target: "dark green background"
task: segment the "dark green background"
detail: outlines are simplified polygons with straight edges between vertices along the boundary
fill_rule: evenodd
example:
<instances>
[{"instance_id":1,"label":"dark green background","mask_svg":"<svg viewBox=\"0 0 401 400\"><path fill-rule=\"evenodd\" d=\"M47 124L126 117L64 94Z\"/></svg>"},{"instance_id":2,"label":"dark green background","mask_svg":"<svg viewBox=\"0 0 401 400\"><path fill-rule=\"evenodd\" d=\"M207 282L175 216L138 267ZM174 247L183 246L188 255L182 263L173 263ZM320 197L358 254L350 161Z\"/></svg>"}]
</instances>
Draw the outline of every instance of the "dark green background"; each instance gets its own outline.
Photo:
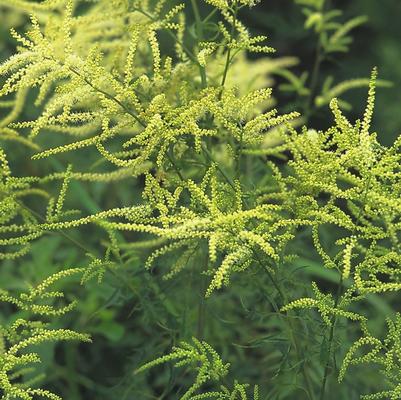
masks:
<instances>
[{"instance_id":1,"label":"dark green background","mask_svg":"<svg viewBox=\"0 0 401 400\"><path fill-rule=\"evenodd\" d=\"M368 23L352 31L353 40L349 53L337 53L329 60L323 63L321 76L322 80L329 74L333 75L336 82L354 78L368 77L373 66L379 67L379 78L393 82L393 88L378 89L374 126L383 142L389 144L401 131L401 0L338 0L331 2L331 7L341 9L346 19L365 14L369 19ZM256 33L267 35L270 39L270 44L277 49L276 56L297 56L301 63L294 70L304 71L312 69L315 55L316 39L312 32L303 30L304 17L299 6L294 5L294 1L282 0L264 0L256 7L248 11L244 15L247 24ZM358 89L344 96L353 106L352 116L358 119L365 106L366 89ZM324 117L317 115L311 125L318 125L318 127L327 127L327 116L322 109Z\"/></svg>"}]
</instances>

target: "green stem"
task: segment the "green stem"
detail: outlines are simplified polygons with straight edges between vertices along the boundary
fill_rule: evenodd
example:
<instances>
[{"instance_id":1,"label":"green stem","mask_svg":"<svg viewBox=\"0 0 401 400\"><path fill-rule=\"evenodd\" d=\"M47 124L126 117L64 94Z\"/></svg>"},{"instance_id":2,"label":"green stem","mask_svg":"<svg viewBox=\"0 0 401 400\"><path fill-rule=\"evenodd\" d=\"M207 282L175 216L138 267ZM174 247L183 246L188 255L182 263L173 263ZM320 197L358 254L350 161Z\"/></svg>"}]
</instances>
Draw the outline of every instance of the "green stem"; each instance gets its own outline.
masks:
<instances>
[{"instance_id":1,"label":"green stem","mask_svg":"<svg viewBox=\"0 0 401 400\"><path fill-rule=\"evenodd\" d=\"M51 231L54 233L62 236L76 246L85 252L85 254L95 254L96 252L90 249L84 245L79 242L71 236L60 230L55 231ZM120 281L123 285L128 287L135 296L137 296L138 292L134 285L129 281L117 274L113 269L108 269L114 277ZM46 222L45 218L40 214L34 210L22 203L17 201L18 204L29 212L35 216L44 223ZM120 262L123 266L123 260L120 257Z\"/></svg>"},{"instance_id":2,"label":"green stem","mask_svg":"<svg viewBox=\"0 0 401 400\"><path fill-rule=\"evenodd\" d=\"M69 66L69 70L79 77L92 88L96 91L104 95L108 99L113 101L120 106L123 110L134 118L142 127L146 127L146 123L143 121L132 111L123 103L115 97L107 92L101 89L96 86L85 77L78 71L74 68Z\"/></svg>"},{"instance_id":3,"label":"green stem","mask_svg":"<svg viewBox=\"0 0 401 400\"><path fill-rule=\"evenodd\" d=\"M204 251L205 257L203 270L201 270L201 285L199 297L198 310L197 333L197 337L200 341L204 339L204 332L206 317L206 303L205 294L207 286L206 276L202 276L202 271L207 271L208 265L208 256L207 251Z\"/></svg>"},{"instance_id":4,"label":"green stem","mask_svg":"<svg viewBox=\"0 0 401 400\"><path fill-rule=\"evenodd\" d=\"M185 180L172 155L170 155L167 151L166 156L170 162L172 164L173 168L179 177L181 181L185 181Z\"/></svg>"},{"instance_id":5,"label":"green stem","mask_svg":"<svg viewBox=\"0 0 401 400\"><path fill-rule=\"evenodd\" d=\"M229 48L227 52L226 62L225 64L225 68L223 74L222 83L221 81L221 86L222 88L226 85L225 84L227 77L229 67L230 63L231 53L231 48Z\"/></svg>"},{"instance_id":6,"label":"green stem","mask_svg":"<svg viewBox=\"0 0 401 400\"><path fill-rule=\"evenodd\" d=\"M307 103L307 107L306 114L309 119L313 109L313 103L317 86L318 78L319 78L321 62L322 62L321 48L320 39L317 47L316 54L315 63L314 63L312 75L309 95Z\"/></svg>"},{"instance_id":7,"label":"green stem","mask_svg":"<svg viewBox=\"0 0 401 400\"><path fill-rule=\"evenodd\" d=\"M327 382L330 366L331 355L333 350L333 342L335 330L335 326L337 321L337 315L334 315L331 320L331 325L329 334L328 345L328 354L327 361L325 366L322 384L320 391L319 400L324 400L325 390ZM341 273L339 284L336 295L334 308L337 308L342 292L343 288L343 277Z\"/></svg>"},{"instance_id":8,"label":"green stem","mask_svg":"<svg viewBox=\"0 0 401 400\"><path fill-rule=\"evenodd\" d=\"M172 30L167 28L166 31L169 35L171 37L181 46L187 55L190 59L192 61L199 66L200 66L199 62L198 61L194 55L191 50L188 49L185 44L179 40L176 34ZM135 11L136 11L142 14L151 20L151 21L155 22L159 21L155 17L144 10L134 7L130 10Z\"/></svg>"},{"instance_id":9,"label":"green stem","mask_svg":"<svg viewBox=\"0 0 401 400\"><path fill-rule=\"evenodd\" d=\"M237 3L235 0L234 6L233 19L233 23L231 28L231 32L229 45L226 58L225 66L223 74L222 82L221 83L221 87L224 88L230 64L231 64L231 46L233 39L232 39L235 32L236 26L238 8L237 7Z\"/></svg>"},{"instance_id":10,"label":"green stem","mask_svg":"<svg viewBox=\"0 0 401 400\"><path fill-rule=\"evenodd\" d=\"M81 400L82 399L77 378L78 375L76 371L77 359L77 348L75 343L72 343L66 351L65 353L66 361L66 367L68 372L65 377L68 377L68 395L77 400Z\"/></svg>"},{"instance_id":11,"label":"green stem","mask_svg":"<svg viewBox=\"0 0 401 400\"><path fill-rule=\"evenodd\" d=\"M263 263L256 251L252 250L255 256L256 260L262 268L267 274L274 287L275 287L279 295L281 301L283 305L288 304L288 300L286 295L274 278L268 267ZM296 335L294 335L295 329L294 323L291 318L286 318L286 321L288 324L289 329L286 329L288 336L294 347L297 359L300 361L302 360L301 346ZM311 382L305 368L302 368L302 373L306 386L306 391L310 400L314 400L314 396ZM278 308L274 311L276 311L280 319L282 319L283 315Z\"/></svg>"},{"instance_id":12,"label":"green stem","mask_svg":"<svg viewBox=\"0 0 401 400\"><path fill-rule=\"evenodd\" d=\"M329 334L329 353L327 361L324 372L320 394L319 400L324 400L325 389L327 382L330 365L330 361L332 350L332 344L334 337L336 321L338 320L336 314L332 319L332 323ZM362 215L363 209L363 204L365 203L370 185L372 176L372 173L370 173L364 188L364 192L361 206L358 214L356 218L358 224L359 223ZM340 280L336 295L334 308L337 308L343 289L344 284L343 279L342 273L340 276Z\"/></svg>"},{"instance_id":13,"label":"green stem","mask_svg":"<svg viewBox=\"0 0 401 400\"><path fill-rule=\"evenodd\" d=\"M205 155L209 161L209 162L213 163L221 174L225 179L230 186L235 190L236 190L234 182L232 180L220 166L214 160L212 155L209 151L206 146L202 144L202 150Z\"/></svg>"},{"instance_id":14,"label":"green stem","mask_svg":"<svg viewBox=\"0 0 401 400\"><path fill-rule=\"evenodd\" d=\"M236 170L236 174L237 180L239 180L241 172L241 161L243 150L243 129L241 129L241 132L239 144L237 147L237 151Z\"/></svg>"},{"instance_id":15,"label":"green stem","mask_svg":"<svg viewBox=\"0 0 401 400\"><path fill-rule=\"evenodd\" d=\"M197 3L197 0L191 0L191 2L195 18L196 31L197 35L198 44L204 40L203 25L199 10ZM202 88L206 88L207 86L207 79L206 70L204 66L198 64L200 72Z\"/></svg>"},{"instance_id":16,"label":"green stem","mask_svg":"<svg viewBox=\"0 0 401 400\"><path fill-rule=\"evenodd\" d=\"M314 105L313 105L316 94L317 86L320 74L320 70L321 64L324 58L322 42L322 34L323 33L319 32L316 48L315 55L316 53L312 71L309 95L306 104L305 116L308 121L313 111ZM323 13L328 9L329 4L326 0L321 8Z\"/></svg>"},{"instance_id":17,"label":"green stem","mask_svg":"<svg viewBox=\"0 0 401 400\"><path fill-rule=\"evenodd\" d=\"M214 8L210 13L203 21L203 23L205 23L209 21L216 13L218 9L216 8Z\"/></svg>"}]
</instances>

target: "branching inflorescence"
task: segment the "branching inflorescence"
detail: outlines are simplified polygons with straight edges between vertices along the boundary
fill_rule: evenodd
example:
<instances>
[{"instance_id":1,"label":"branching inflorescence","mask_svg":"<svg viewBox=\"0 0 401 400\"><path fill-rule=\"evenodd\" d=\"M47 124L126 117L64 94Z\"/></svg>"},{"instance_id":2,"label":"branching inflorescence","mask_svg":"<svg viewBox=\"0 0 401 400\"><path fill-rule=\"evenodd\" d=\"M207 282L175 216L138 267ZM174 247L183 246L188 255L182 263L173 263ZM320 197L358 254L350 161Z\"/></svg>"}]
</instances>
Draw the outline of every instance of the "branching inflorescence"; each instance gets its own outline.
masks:
<instances>
[{"instance_id":1,"label":"branching inflorescence","mask_svg":"<svg viewBox=\"0 0 401 400\"><path fill-rule=\"evenodd\" d=\"M317 309L327 329L328 355L323 371L320 395L324 396L327 377L333 359L333 340L339 317L358 327L359 336L346 354L338 376L341 382L350 366L370 362L379 365L390 386L383 392L365 395L364 399L399 398L401 393L400 370L400 316L388 320L388 336L380 340L369 332L368 316L354 306L373 294L377 295L400 290L400 138L390 148L381 145L371 127L378 70L372 70L366 111L361 119L352 124L343 113L336 97L329 102L335 123L325 131L296 127L299 112L283 114L271 108L273 101L271 88L247 86L231 85L229 71L245 62L241 52L272 53L263 36L252 36L238 18L241 8L255 5L256 1L206 1L220 17L208 34L203 31L198 9L194 7L197 34L195 44L187 39L184 4L169 8L162 2L138 1L96 1L81 15L77 0L41 2L15 1L8 3L31 13L31 27L25 35L12 31L19 51L0 66L2 104L12 109L0 123L0 138L26 146L34 163L77 154L89 154L94 163L89 171L71 162L64 171L37 176L14 177L6 156L7 145L0 149L0 258L11 260L28 255L31 243L50 232L62 232L91 225L112 239L104 260L94 256L88 268L67 269L53 275L37 287L18 297L1 290L0 300L26 312L43 317L59 317L74 308L75 302L57 307L50 301L64 297L60 291L47 291L57 279L81 273L82 284L96 276L100 284L106 271L121 261L119 245L129 242L129 233L135 233L138 247L151 237L157 245L144 263L144 268L157 268L167 280L205 259L203 273L209 277L203 294L208 297L229 284L232 274L254 268L266 272L271 286L279 293L280 317L299 309ZM51 329L43 321L19 319L1 330L0 386L6 399L60 398L52 392L13 382L24 364L40 362L38 354L25 352L26 348L46 341L73 340L89 341L88 336L63 329ZM171 353L142 366L139 371L170 361L196 370L196 379L180 399L249 399L248 386L235 381L232 387L202 392L203 385L219 382L228 374L228 366L211 346L194 338L194 346L187 343L174 347ZM295 254L291 247L300 233L306 236L325 268L335 271L339 284L334 292L310 281L312 296L297 297L282 291L280 280ZM144 178L141 202L87 213L66 207L72 182L109 183L135 177ZM323 35L327 52L342 51L348 44L347 33L366 19L355 19L337 28L330 37L320 24L322 2L300 2L315 5L320 12L307 11L307 24ZM31 120L19 121L29 94L35 93L40 116ZM319 105L345 89L338 86L315 100ZM42 197L45 213L30 207L31 196ZM321 236L330 229L337 233L329 249ZM164 34L174 45L165 50L159 38ZM300 348L292 333L292 345L299 357ZM273 145L260 151L274 134ZM57 181L58 194L47 187ZM262 179L251 175L258 168ZM255 385L253 400L260 399Z\"/></svg>"}]
</instances>

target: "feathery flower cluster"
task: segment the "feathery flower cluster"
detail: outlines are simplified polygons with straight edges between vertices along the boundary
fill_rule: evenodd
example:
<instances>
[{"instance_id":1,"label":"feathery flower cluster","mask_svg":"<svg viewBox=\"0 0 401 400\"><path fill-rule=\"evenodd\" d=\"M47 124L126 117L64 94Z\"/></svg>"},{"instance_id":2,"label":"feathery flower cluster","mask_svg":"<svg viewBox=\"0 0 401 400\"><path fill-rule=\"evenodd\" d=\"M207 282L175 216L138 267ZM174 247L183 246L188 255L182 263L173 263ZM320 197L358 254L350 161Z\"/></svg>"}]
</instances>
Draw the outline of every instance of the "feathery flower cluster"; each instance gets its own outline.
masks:
<instances>
[{"instance_id":1,"label":"feathery flower cluster","mask_svg":"<svg viewBox=\"0 0 401 400\"><path fill-rule=\"evenodd\" d=\"M338 316L359 323L363 335L349 350L344 360L340 375L340 381L350 365L371 362L383 365L392 390L362 397L366 399L399 398L399 380L395 378L399 372L399 361L394 358L399 350L399 329L400 317L396 316L396 322L388 321L390 332L385 344L368 333L367 317L350 311L350 306L357 301L365 300L368 293L380 293L401 290L399 245L400 229L399 219L401 207L399 166L401 159L399 139L390 147L382 146L371 131L377 71L373 70L371 79L367 106L362 120L352 125L340 111L336 98L330 103L336 125L325 132L309 131L305 129L299 134L292 128L287 139L287 147L294 157L289 163L292 170L289 175L277 177L289 194L289 207L297 217L311 220L313 227L313 239L317 251L321 256L326 266L337 269L341 275L340 289L346 279L349 287L343 293L339 291L335 300L331 294L323 295L314 284L315 298L302 298L291 302L281 310L286 311L298 308L317 308L325 323L333 327ZM343 236L335 242L345 248L334 255L328 253L322 246L319 231L333 226L340 227ZM370 351L361 356L355 356L364 347L371 347ZM296 202L291 194L291 190L298 195Z\"/></svg>"},{"instance_id":2,"label":"feathery flower cluster","mask_svg":"<svg viewBox=\"0 0 401 400\"><path fill-rule=\"evenodd\" d=\"M375 364L380 368L380 372L384 375L388 388L390 389L372 394L361 395L362 400L390 399L394 400L399 398L401 393L401 316L398 312L393 320L387 317L387 322L388 334L383 340L379 340L366 331L364 336L357 340L348 351L344 359L339 376L339 381L342 381L348 368L354 365ZM359 349L362 349L362 355L358 355Z\"/></svg>"},{"instance_id":3,"label":"feathery flower cluster","mask_svg":"<svg viewBox=\"0 0 401 400\"><path fill-rule=\"evenodd\" d=\"M241 384L235 381L232 390L222 385L220 391L206 391L202 390L202 386L212 381L220 382L226 376L229 370L230 364L225 364L218 354L208 343L192 338L193 344L182 342L179 346L175 346L170 353L145 364L136 370L137 374L155 366L169 362L175 362L175 367L180 367L187 366L192 370L196 371L196 376L194 384L180 397L180 400L217 398L223 400L246 400L251 399L247 393L248 384ZM253 392L253 400L259 400L259 391L256 385Z\"/></svg>"},{"instance_id":4,"label":"feathery flower cluster","mask_svg":"<svg viewBox=\"0 0 401 400\"><path fill-rule=\"evenodd\" d=\"M252 7L256 5L256 4L260 2L260 0L204 0L208 3L213 6L222 10L225 10L232 7L239 6L245 6Z\"/></svg>"},{"instance_id":5,"label":"feathery flower cluster","mask_svg":"<svg viewBox=\"0 0 401 400\"><path fill-rule=\"evenodd\" d=\"M5 399L13 399L32 400L39 397L54 400L61 400L59 396L47 390L36 388L32 388L30 382L34 385L34 380L23 383L18 382L19 377L30 372L29 365L41 362L39 353L28 350L33 346L43 343L65 341L77 341L90 342L90 336L66 329L50 329L45 322L33 316L49 317L60 316L71 310L76 305L75 301L61 308L56 308L51 302L64 296L62 292L56 291L49 291L48 288L57 281L66 277L83 272L78 268L61 271L51 276L34 288L30 289L27 293L22 293L17 297L0 290L0 302L12 304L18 308L27 311L32 315L33 319L29 320L20 318L8 326L0 326L0 340L2 344L0 348L0 388Z\"/></svg>"}]
</instances>

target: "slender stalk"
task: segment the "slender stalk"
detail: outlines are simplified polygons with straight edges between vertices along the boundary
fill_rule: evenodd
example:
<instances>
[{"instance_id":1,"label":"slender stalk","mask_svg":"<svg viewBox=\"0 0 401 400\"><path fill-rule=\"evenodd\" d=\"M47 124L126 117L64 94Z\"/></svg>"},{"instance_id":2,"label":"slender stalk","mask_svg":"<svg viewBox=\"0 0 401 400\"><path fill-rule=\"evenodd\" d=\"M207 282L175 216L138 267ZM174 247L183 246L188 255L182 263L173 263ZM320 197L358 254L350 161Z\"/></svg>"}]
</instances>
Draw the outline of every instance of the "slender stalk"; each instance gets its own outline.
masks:
<instances>
[{"instance_id":1,"label":"slender stalk","mask_svg":"<svg viewBox=\"0 0 401 400\"><path fill-rule=\"evenodd\" d=\"M68 67L74 74L78 76L82 79L91 87L96 91L100 92L109 99L117 103L124 111L130 115L144 128L146 128L147 124L146 122L140 119L138 115L137 115L132 111L124 104L115 97L107 92L99 88L93 84L87 79L81 75L81 73L72 67ZM181 180L185 180L184 179L180 171L171 155L167 151L166 155L168 159L179 176Z\"/></svg>"},{"instance_id":2,"label":"slender stalk","mask_svg":"<svg viewBox=\"0 0 401 400\"><path fill-rule=\"evenodd\" d=\"M172 164L173 168L179 177L181 181L183 181L185 180L176 163L172 156L167 152L166 155L171 164Z\"/></svg>"},{"instance_id":3,"label":"slender stalk","mask_svg":"<svg viewBox=\"0 0 401 400\"><path fill-rule=\"evenodd\" d=\"M66 364L66 368L68 372L66 373L65 377L68 377L67 383L68 387L68 395L75 399L80 400L82 399L81 393L79 387L79 383L77 379L78 374L75 369L78 362L77 357L78 353L76 344L72 343L69 347L65 353Z\"/></svg>"},{"instance_id":4,"label":"slender stalk","mask_svg":"<svg viewBox=\"0 0 401 400\"><path fill-rule=\"evenodd\" d=\"M316 54L313 68L311 78L310 90L308 98L306 104L306 118L309 119L313 109L313 103L315 98L315 94L320 73L320 67L323 59L322 52L322 48L321 41L319 36L318 42L316 50Z\"/></svg>"},{"instance_id":5,"label":"slender stalk","mask_svg":"<svg viewBox=\"0 0 401 400\"><path fill-rule=\"evenodd\" d=\"M332 317L332 322L329 334L329 353L327 361L325 367L320 393L319 400L324 400L325 390L327 383L328 375L330 367L330 361L332 350L336 321L337 323L337 317L336 315ZM343 289L344 284L343 280L343 276L341 273L339 284L336 295L335 300L335 308L337 308ZM372 176L372 174L370 174L366 183L364 190L363 198L362 203L366 201L367 194L369 189ZM362 215L363 210L363 206L361 206L358 214L356 218L357 222L359 222Z\"/></svg>"},{"instance_id":6,"label":"slender stalk","mask_svg":"<svg viewBox=\"0 0 401 400\"><path fill-rule=\"evenodd\" d=\"M205 292L207 287L206 276L202 276L202 272L207 270L208 266L208 259L207 250L203 253L205 254L203 268L201 271L201 285L199 297L198 310L197 333L197 337L200 341L204 339L204 331L206 319L206 305Z\"/></svg>"},{"instance_id":7,"label":"slender stalk","mask_svg":"<svg viewBox=\"0 0 401 400\"><path fill-rule=\"evenodd\" d=\"M187 55L190 59L192 61L199 66L201 66L200 65L197 59L192 52L183 42L179 40L176 34L172 30L167 28L166 31L169 35L172 38L181 46ZM151 21L155 22L159 21L155 17L144 10L137 8L133 7L132 10L140 13L149 18Z\"/></svg>"},{"instance_id":8,"label":"slender stalk","mask_svg":"<svg viewBox=\"0 0 401 400\"><path fill-rule=\"evenodd\" d=\"M221 87L224 87L227 77L229 67L230 63L231 55L231 48L229 48L227 52L225 67L224 69L223 76L221 84Z\"/></svg>"},{"instance_id":9,"label":"slender stalk","mask_svg":"<svg viewBox=\"0 0 401 400\"><path fill-rule=\"evenodd\" d=\"M243 149L244 145L243 140L243 131L241 128L241 132L239 144L237 147L237 151L236 170L236 176L238 180L239 180L241 172L241 165Z\"/></svg>"},{"instance_id":10,"label":"slender stalk","mask_svg":"<svg viewBox=\"0 0 401 400\"><path fill-rule=\"evenodd\" d=\"M286 295L274 278L272 274L267 267L262 261L256 251L252 249L256 260L268 276L273 285L276 289L279 295L282 304L287 304L288 300ZM287 318L286 321L288 324L289 329L286 329L290 340L294 347L297 359L300 360L302 359L301 348L300 344L296 335L294 335L295 327L291 318ZM302 368L302 373L306 386L306 391L310 400L314 400L314 394L311 382L305 368ZM280 319L282 319L283 315L278 308L276 311Z\"/></svg>"},{"instance_id":11,"label":"slender stalk","mask_svg":"<svg viewBox=\"0 0 401 400\"><path fill-rule=\"evenodd\" d=\"M306 102L306 106L305 115L308 121L313 111L313 104L316 94L317 86L320 74L321 64L325 56L323 52L322 39L322 34L323 33L319 32L317 40L316 48L315 53L315 58L311 76L310 86L310 90L309 95ZM323 2L322 10L323 14L328 8L329 4L328 0Z\"/></svg>"},{"instance_id":12,"label":"slender stalk","mask_svg":"<svg viewBox=\"0 0 401 400\"><path fill-rule=\"evenodd\" d=\"M236 26L238 9L237 7L237 3L235 0L234 4L233 21L233 23L231 28L231 32L229 46L227 52L225 66L222 79L221 85L222 89L225 85L230 64L231 64L231 49L232 39L235 32Z\"/></svg>"},{"instance_id":13,"label":"slender stalk","mask_svg":"<svg viewBox=\"0 0 401 400\"><path fill-rule=\"evenodd\" d=\"M91 254L95 252L76 240L71 236L60 230L52 231L53 233L58 234L62 236L66 239L85 252L85 254ZM128 287L134 295L138 295L138 291L132 283L119 275L117 272L112 269L108 269L114 277L120 281L123 285ZM33 215L37 217L41 222L46 222L45 218L40 214L34 210L22 203L17 201L18 204ZM119 258L120 262L123 264L122 258Z\"/></svg>"},{"instance_id":14,"label":"slender stalk","mask_svg":"<svg viewBox=\"0 0 401 400\"><path fill-rule=\"evenodd\" d=\"M319 400L324 400L325 390L327 382L329 372L330 368L330 362L331 356L333 349L333 342L335 330L335 326L337 321L337 315L332 316L331 324L328 342L328 355L327 360L324 371L321 389L320 390ZM337 308L342 292L343 288L343 277L341 273L340 280L337 291L335 299L335 303L334 308Z\"/></svg>"},{"instance_id":15,"label":"slender stalk","mask_svg":"<svg viewBox=\"0 0 401 400\"><path fill-rule=\"evenodd\" d=\"M210 13L203 21L203 23L205 23L209 21L216 13L218 9L216 8L214 8Z\"/></svg>"},{"instance_id":16,"label":"slender stalk","mask_svg":"<svg viewBox=\"0 0 401 400\"><path fill-rule=\"evenodd\" d=\"M69 67L70 71L81 78L82 79L91 87L96 91L102 94L110 100L114 101L116 103L122 108L138 122L142 127L146 127L146 123L143 121L132 111L124 104L119 100L115 97L107 92L101 89L96 86L86 78L82 76L82 74L74 68L73 67Z\"/></svg>"},{"instance_id":17,"label":"slender stalk","mask_svg":"<svg viewBox=\"0 0 401 400\"><path fill-rule=\"evenodd\" d=\"M235 190L235 186L233 181L232 180L220 166L214 160L212 155L206 147L207 146L202 145L202 150L205 155L209 161L216 165L216 167L221 174L225 179L230 186Z\"/></svg>"},{"instance_id":18,"label":"slender stalk","mask_svg":"<svg viewBox=\"0 0 401 400\"><path fill-rule=\"evenodd\" d=\"M199 9L197 4L197 0L191 0L191 2L195 18L195 23L198 42L198 44L204 40L203 23L200 14ZM204 66L198 64L200 72L202 88L206 88L207 86L207 79L206 70Z\"/></svg>"}]
</instances>

